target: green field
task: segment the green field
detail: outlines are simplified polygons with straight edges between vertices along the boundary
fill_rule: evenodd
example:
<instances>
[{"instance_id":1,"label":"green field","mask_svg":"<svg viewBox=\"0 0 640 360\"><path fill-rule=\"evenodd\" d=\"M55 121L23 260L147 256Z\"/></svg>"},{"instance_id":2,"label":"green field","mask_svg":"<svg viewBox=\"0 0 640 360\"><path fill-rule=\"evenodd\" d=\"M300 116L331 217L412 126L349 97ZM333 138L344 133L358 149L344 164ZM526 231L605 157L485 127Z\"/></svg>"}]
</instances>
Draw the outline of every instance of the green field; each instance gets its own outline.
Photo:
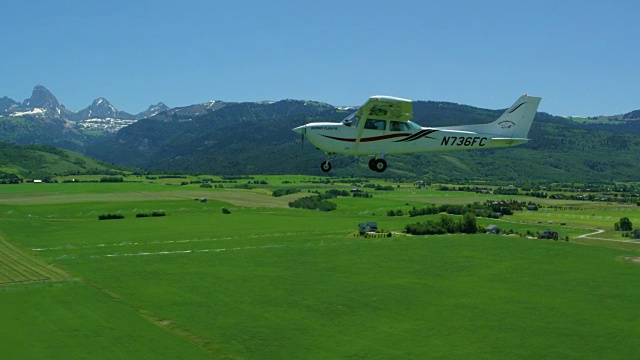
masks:
<instances>
[{"instance_id":1,"label":"green field","mask_svg":"<svg viewBox=\"0 0 640 360\"><path fill-rule=\"evenodd\" d=\"M307 190L351 189L349 182L330 184L305 176L262 176L268 185L251 185L251 189L233 189L253 179L224 184L224 188L205 189L196 184L180 186L185 179L147 179L130 176L125 183L20 184L0 186L0 312L4 358L183 358L257 359L398 358L494 359L499 358L634 358L640 353L639 290L635 283L640 275L639 244L613 231L613 223L624 215L640 226L640 208L614 204L537 199L541 210L519 212L498 220L478 219L478 223L521 233L553 227L570 242L485 234L467 235L409 236L401 234L405 224L422 221L428 217L387 216L387 211L437 204L458 204L515 198L511 196L417 189L412 184L392 184L394 191L371 191L373 198L337 198L338 210L326 212L287 208L288 201L308 195ZM373 220L394 236L357 237L357 223ZM299 188L302 192L282 197L270 197L271 189L279 187ZM125 219L98 221L100 214L122 214ZM138 213L165 212L163 217L135 218ZM594 232L596 228L607 230L593 239L576 237Z\"/></svg>"}]
</instances>

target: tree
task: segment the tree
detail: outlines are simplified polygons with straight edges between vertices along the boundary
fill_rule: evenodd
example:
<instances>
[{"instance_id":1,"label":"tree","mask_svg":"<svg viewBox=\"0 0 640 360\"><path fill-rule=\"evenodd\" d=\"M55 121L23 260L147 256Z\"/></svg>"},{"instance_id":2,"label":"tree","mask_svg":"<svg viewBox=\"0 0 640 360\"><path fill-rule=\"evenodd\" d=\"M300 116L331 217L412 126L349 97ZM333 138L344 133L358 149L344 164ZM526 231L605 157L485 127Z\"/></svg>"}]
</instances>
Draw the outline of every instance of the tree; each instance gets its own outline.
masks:
<instances>
[{"instance_id":1,"label":"tree","mask_svg":"<svg viewBox=\"0 0 640 360\"><path fill-rule=\"evenodd\" d=\"M632 224L629 218L628 217L624 217L620 219L619 223L617 223L619 226L619 230L622 231L631 231L633 228ZM615 229L615 224L614 227Z\"/></svg>"},{"instance_id":2,"label":"tree","mask_svg":"<svg viewBox=\"0 0 640 360\"><path fill-rule=\"evenodd\" d=\"M460 227L459 222L456 221L454 217L447 215L442 215L440 219L440 223L443 229L448 233L454 233L459 232Z\"/></svg>"},{"instance_id":3,"label":"tree","mask_svg":"<svg viewBox=\"0 0 640 360\"><path fill-rule=\"evenodd\" d=\"M461 224L461 232L465 233L470 234L476 233L478 230L477 224L476 217L473 213L469 212L468 212L463 215L463 216Z\"/></svg>"}]
</instances>

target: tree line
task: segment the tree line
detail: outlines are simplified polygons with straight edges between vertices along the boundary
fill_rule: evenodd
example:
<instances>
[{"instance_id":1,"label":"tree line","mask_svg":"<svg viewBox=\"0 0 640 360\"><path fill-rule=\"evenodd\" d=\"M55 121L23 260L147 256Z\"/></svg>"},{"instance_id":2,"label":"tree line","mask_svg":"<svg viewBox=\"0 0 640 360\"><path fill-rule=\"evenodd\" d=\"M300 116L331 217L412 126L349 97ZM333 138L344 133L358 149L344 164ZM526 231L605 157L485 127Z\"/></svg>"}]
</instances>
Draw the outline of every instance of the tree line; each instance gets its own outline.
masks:
<instances>
[{"instance_id":1,"label":"tree line","mask_svg":"<svg viewBox=\"0 0 640 360\"><path fill-rule=\"evenodd\" d=\"M479 228L477 224L476 216L470 212L462 214L462 217L458 218L448 215L442 214L439 220L427 220L423 222L419 222L414 224L407 224L405 227L405 232L414 235L427 235L453 233L465 233L470 234L478 232Z\"/></svg>"}]
</instances>

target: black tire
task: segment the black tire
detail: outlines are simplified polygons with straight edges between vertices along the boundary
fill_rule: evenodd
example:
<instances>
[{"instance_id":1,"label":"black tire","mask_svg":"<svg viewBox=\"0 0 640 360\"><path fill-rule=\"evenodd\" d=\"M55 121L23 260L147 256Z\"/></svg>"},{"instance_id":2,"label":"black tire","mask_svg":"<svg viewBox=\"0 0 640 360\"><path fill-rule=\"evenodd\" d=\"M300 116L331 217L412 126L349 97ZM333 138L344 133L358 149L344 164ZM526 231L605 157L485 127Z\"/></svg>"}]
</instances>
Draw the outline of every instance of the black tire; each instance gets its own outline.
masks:
<instances>
[{"instance_id":1,"label":"black tire","mask_svg":"<svg viewBox=\"0 0 640 360\"><path fill-rule=\"evenodd\" d=\"M377 171L375 166L375 162L376 160L377 159L373 158L371 160L370 158L368 165L370 169L370 170L375 171Z\"/></svg>"},{"instance_id":2,"label":"black tire","mask_svg":"<svg viewBox=\"0 0 640 360\"><path fill-rule=\"evenodd\" d=\"M376 159L375 162L375 171L382 173L383 172L387 169L387 162L383 159Z\"/></svg>"},{"instance_id":3,"label":"black tire","mask_svg":"<svg viewBox=\"0 0 640 360\"><path fill-rule=\"evenodd\" d=\"M323 163L322 161L321 167L320 167L323 172L328 172L330 171L332 167L330 162L328 161L324 161Z\"/></svg>"}]
</instances>

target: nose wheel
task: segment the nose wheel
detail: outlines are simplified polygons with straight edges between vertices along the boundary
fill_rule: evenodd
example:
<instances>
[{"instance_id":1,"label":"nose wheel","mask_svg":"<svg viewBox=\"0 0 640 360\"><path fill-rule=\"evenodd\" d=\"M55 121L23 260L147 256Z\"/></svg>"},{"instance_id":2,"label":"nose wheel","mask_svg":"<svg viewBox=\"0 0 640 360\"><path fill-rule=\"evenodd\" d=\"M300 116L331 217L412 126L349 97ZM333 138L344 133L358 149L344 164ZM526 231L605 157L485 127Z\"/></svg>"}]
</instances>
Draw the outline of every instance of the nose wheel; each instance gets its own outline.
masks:
<instances>
[{"instance_id":1,"label":"nose wheel","mask_svg":"<svg viewBox=\"0 0 640 360\"><path fill-rule=\"evenodd\" d=\"M377 159L375 158L371 158L373 159L370 159L368 164L370 169L373 171L380 172L380 173L385 171L387 167L387 161L381 158Z\"/></svg>"},{"instance_id":2,"label":"nose wheel","mask_svg":"<svg viewBox=\"0 0 640 360\"><path fill-rule=\"evenodd\" d=\"M323 162L322 162L320 167L323 172L329 172L332 168L332 166L330 162L329 161L325 161Z\"/></svg>"}]
</instances>

